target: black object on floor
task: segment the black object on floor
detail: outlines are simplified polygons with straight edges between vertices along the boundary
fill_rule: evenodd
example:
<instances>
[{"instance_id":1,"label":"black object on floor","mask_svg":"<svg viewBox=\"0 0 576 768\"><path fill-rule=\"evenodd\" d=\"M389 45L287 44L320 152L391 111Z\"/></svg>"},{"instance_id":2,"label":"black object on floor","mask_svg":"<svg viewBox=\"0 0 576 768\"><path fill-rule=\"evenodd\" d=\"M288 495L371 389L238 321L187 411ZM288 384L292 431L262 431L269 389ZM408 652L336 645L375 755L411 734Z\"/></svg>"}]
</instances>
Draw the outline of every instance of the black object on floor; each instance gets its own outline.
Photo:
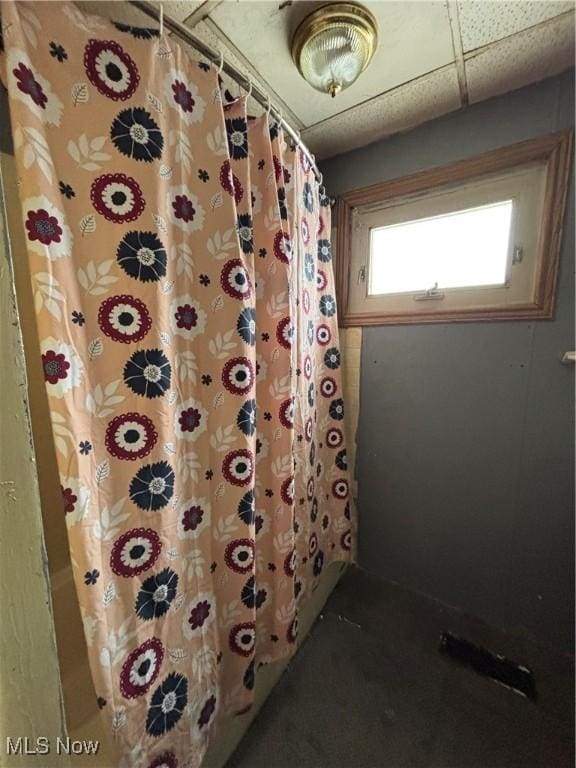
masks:
<instances>
[{"instance_id":1,"label":"black object on floor","mask_svg":"<svg viewBox=\"0 0 576 768\"><path fill-rule=\"evenodd\" d=\"M490 678L532 699L536 699L536 690L534 676L531 670L504 657L481 648L469 641L455 636L448 632L444 632L441 638L440 651L456 661L470 667L480 674Z\"/></svg>"},{"instance_id":2,"label":"black object on floor","mask_svg":"<svg viewBox=\"0 0 576 768\"><path fill-rule=\"evenodd\" d=\"M226 768L574 768L574 682L573 659L537 645L520 633L506 634L421 595L383 581L353 567L343 577L312 630L230 760ZM538 702L519 696L438 653L438 639L443 631L469 638L484 648L495 648L508 658L522 660L538 680Z\"/></svg>"}]
</instances>

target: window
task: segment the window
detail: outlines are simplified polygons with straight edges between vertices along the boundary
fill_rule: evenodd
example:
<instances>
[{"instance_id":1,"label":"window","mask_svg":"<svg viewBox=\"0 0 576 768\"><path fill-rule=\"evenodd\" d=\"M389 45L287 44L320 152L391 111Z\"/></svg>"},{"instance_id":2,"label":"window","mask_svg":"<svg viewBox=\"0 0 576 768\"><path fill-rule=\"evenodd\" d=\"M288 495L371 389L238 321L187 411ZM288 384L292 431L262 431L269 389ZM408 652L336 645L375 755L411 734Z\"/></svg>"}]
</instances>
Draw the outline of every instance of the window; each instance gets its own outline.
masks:
<instances>
[{"instance_id":1,"label":"window","mask_svg":"<svg viewBox=\"0 0 576 768\"><path fill-rule=\"evenodd\" d=\"M346 194L339 201L337 224L337 251L336 266L341 322L343 326L400 323L533 318L552 318L559 246L571 151L572 133L564 132L515 145L465 161Z\"/></svg>"},{"instance_id":2,"label":"window","mask_svg":"<svg viewBox=\"0 0 576 768\"><path fill-rule=\"evenodd\" d=\"M368 296L407 293L417 294L428 289L465 288L506 284L508 271L507 267L513 199L371 229Z\"/></svg>"}]
</instances>

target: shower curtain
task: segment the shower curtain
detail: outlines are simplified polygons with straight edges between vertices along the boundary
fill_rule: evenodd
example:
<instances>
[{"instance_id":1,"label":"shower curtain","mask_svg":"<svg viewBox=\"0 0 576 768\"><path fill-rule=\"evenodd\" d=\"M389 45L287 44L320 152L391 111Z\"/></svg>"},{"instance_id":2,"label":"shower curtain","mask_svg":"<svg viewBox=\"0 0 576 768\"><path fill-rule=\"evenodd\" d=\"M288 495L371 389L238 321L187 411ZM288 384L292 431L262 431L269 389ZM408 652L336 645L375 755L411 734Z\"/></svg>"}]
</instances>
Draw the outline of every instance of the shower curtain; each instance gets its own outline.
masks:
<instances>
[{"instance_id":1,"label":"shower curtain","mask_svg":"<svg viewBox=\"0 0 576 768\"><path fill-rule=\"evenodd\" d=\"M350 510L330 236L330 205L301 150L288 145L279 126L247 114L245 98L226 104L215 69L191 58L176 41L151 28L134 27L83 14L73 3L3 3L2 79L7 88L33 294L74 575L97 698L117 748L117 764L147 768L199 766L215 722L245 711L252 703L256 666L290 655L296 647L298 611L329 561L349 559L354 525Z\"/></svg>"}]
</instances>

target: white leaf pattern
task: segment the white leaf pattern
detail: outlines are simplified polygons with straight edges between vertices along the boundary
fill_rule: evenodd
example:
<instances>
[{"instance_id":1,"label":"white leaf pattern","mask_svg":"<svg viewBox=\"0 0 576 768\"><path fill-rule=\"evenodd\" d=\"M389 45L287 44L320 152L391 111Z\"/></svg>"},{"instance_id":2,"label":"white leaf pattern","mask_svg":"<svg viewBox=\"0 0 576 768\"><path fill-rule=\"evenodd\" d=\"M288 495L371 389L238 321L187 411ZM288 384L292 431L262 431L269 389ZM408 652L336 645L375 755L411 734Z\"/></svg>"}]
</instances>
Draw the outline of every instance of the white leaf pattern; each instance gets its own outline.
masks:
<instances>
[{"instance_id":1,"label":"white leaf pattern","mask_svg":"<svg viewBox=\"0 0 576 768\"><path fill-rule=\"evenodd\" d=\"M83 82L79 82L74 84L71 91L72 101L74 106L81 104L87 103L89 99L89 92L88 85Z\"/></svg>"},{"instance_id":2,"label":"white leaf pattern","mask_svg":"<svg viewBox=\"0 0 576 768\"><path fill-rule=\"evenodd\" d=\"M64 300L64 296L61 285L53 275L45 272L38 272L33 275L34 293L34 300L36 312L40 312L43 307L59 322L62 318L62 311L60 305Z\"/></svg>"},{"instance_id":3,"label":"white leaf pattern","mask_svg":"<svg viewBox=\"0 0 576 768\"><path fill-rule=\"evenodd\" d=\"M102 462L102 463L97 466L95 475L97 484L99 484L109 477L110 473L110 465L107 459Z\"/></svg>"},{"instance_id":4,"label":"white leaf pattern","mask_svg":"<svg viewBox=\"0 0 576 768\"><path fill-rule=\"evenodd\" d=\"M153 214L153 220L155 225L160 232L164 234L168 231L166 220L162 216L158 214Z\"/></svg>"},{"instance_id":5,"label":"white leaf pattern","mask_svg":"<svg viewBox=\"0 0 576 768\"><path fill-rule=\"evenodd\" d=\"M90 294L95 296L104 294L110 289L107 287L118 281L119 277L108 274L115 263L113 260L105 260L96 267L95 262L88 262L85 269L80 268L77 273L78 281L83 289Z\"/></svg>"},{"instance_id":6,"label":"white leaf pattern","mask_svg":"<svg viewBox=\"0 0 576 768\"><path fill-rule=\"evenodd\" d=\"M88 412L99 418L104 418L114 412L114 407L124 401L125 397L122 395L115 394L117 388L121 380L116 380L104 388L99 383L90 394L90 391L86 396L85 406Z\"/></svg>"},{"instance_id":7,"label":"white leaf pattern","mask_svg":"<svg viewBox=\"0 0 576 768\"><path fill-rule=\"evenodd\" d=\"M177 664L183 661L187 658L187 653L181 648L176 649L172 649L168 651L169 656L172 663Z\"/></svg>"},{"instance_id":8,"label":"white leaf pattern","mask_svg":"<svg viewBox=\"0 0 576 768\"><path fill-rule=\"evenodd\" d=\"M104 347L102 340L99 336L90 342L88 346L88 353L91 360L101 355L103 351Z\"/></svg>"},{"instance_id":9,"label":"white leaf pattern","mask_svg":"<svg viewBox=\"0 0 576 768\"><path fill-rule=\"evenodd\" d=\"M21 153L24 166L28 169L32 167L36 163L46 179L52 184L54 177L54 166L49 147L43 134L35 128L30 126L26 127L18 127L15 132L14 137L14 144L16 149Z\"/></svg>"},{"instance_id":10,"label":"white leaf pattern","mask_svg":"<svg viewBox=\"0 0 576 768\"><path fill-rule=\"evenodd\" d=\"M175 153L174 158L177 163L181 163L186 171L190 172L192 163L194 159L189 139L187 135L181 131L171 130L169 134L169 145L175 148Z\"/></svg>"},{"instance_id":11,"label":"white leaf pattern","mask_svg":"<svg viewBox=\"0 0 576 768\"><path fill-rule=\"evenodd\" d=\"M104 591L103 598L103 605L106 607L113 601L117 595L115 582L110 582L107 586Z\"/></svg>"},{"instance_id":12,"label":"white leaf pattern","mask_svg":"<svg viewBox=\"0 0 576 768\"><path fill-rule=\"evenodd\" d=\"M111 159L111 155L100 151L106 141L106 137L102 136L89 140L86 134L82 134L76 142L69 140L67 148L69 154L79 167L85 170L92 171L100 170L102 166L101 163L106 162Z\"/></svg>"},{"instance_id":13,"label":"white leaf pattern","mask_svg":"<svg viewBox=\"0 0 576 768\"><path fill-rule=\"evenodd\" d=\"M151 107L160 113L162 113L163 109L162 103L159 98L149 92L147 94L147 100Z\"/></svg>"},{"instance_id":14,"label":"white leaf pattern","mask_svg":"<svg viewBox=\"0 0 576 768\"><path fill-rule=\"evenodd\" d=\"M81 219L79 223L79 228L82 236L96 232L96 219L94 214L88 214Z\"/></svg>"},{"instance_id":15,"label":"white leaf pattern","mask_svg":"<svg viewBox=\"0 0 576 768\"><path fill-rule=\"evenodd\" d=\"M38 42L37 32L39 33L41 29L41 25L39 20L35 13L28 7L21 7L20 12L21 26L24 34L29 43L36 49Z\"/></svg>"}]
</instances>

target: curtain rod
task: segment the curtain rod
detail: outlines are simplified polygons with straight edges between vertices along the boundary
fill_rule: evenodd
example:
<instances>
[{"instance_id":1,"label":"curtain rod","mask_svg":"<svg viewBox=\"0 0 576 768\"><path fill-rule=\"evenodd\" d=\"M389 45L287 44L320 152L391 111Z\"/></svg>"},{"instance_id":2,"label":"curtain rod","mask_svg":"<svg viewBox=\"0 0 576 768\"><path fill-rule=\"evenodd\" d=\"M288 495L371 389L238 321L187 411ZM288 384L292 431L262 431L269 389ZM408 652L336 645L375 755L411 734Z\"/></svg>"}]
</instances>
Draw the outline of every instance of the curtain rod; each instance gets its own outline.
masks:
<instances>
[{"instance_id":1,"label":"curtain rod","mask_svg":"<svg viewBox=\"0 0 576 768\"><path fill-rule=\"evenodd\" d=\"M308 159L318 181L322 184L322 175L319 171L314 157L297 133L282 116L280 111L271 106L269 96L262 91L238 69L223 59L219 53L215 51L186 27L169 16L164 14L151 3L138 0L128 0L128 3L160 23L161 14L163 25L198 51L214 64L221 65L223 71L248 92L251 88L251 95L261 106L270 111L281 126L291 137Z\"/></svg>"}]
</instances>

